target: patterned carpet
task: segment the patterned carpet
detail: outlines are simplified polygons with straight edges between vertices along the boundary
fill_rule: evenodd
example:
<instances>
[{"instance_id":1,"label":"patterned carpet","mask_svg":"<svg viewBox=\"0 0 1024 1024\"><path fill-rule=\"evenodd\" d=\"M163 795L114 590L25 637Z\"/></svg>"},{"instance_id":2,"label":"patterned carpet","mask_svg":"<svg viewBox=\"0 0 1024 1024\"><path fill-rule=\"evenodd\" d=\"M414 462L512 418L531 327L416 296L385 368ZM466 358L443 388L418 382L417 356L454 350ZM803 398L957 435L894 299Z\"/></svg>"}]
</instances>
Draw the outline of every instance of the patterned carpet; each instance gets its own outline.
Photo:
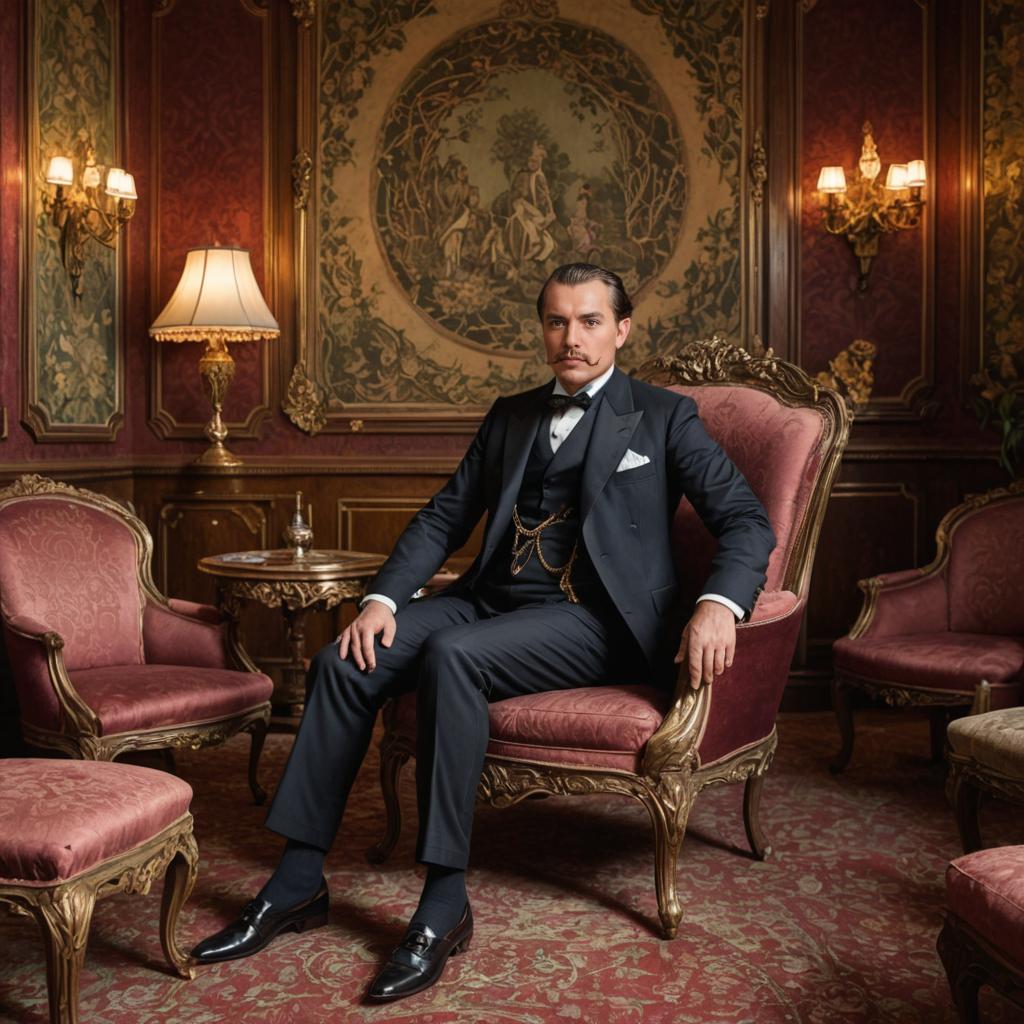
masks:
<instances>
[{"instance_id":1,"label":"patterned carpet","mask_svg":"<svg viewBox=\"0 0 1024 1024\"><path fill-rule=\"evenodd\" d=\"M927 762L927 724L922 718L878 710L861 714L855 758L845 774L834 779L825 767L839 740L830 714L783 716L779 752L765 786L761 813L776 853L762 864L747 856L738 786L706 790L695 806L678 876L686 909L678 940L664 943L651 933L656 914L649 829L643 808L613 797L533 801L505 811L480 809L470 884L477 930L470 951L452 961L440 985L403 1003L377 1007L362 1003L362 993L414 908L420 883L412 865L414 803L410 770L404 779L407 829L391 861L379 869L367 866L362 853L379 835L375 756L363 768L341 838L328 863L333 905L328 927L300 936L287 935L257 957L205 970L191 983L172 978L163 967L157 933L159 898L115 896L97 905L79 999L82 1020L110 1024L257 1022L261 1024L379 1021L425 1024L543 1024L547 1022L647 1022L651 1024L951 1022L956 1020L934 944L940 926L945 864L959 852L954 823L943 796L944 768ZM197 792L192 805L201 855L200 879L179 926L187 946L221 925L253 894L276 861L279 842L261 828L263 812L250 804L244 778L247 738L240 738L217 750L181 754L178 770ZM42 948L31 921L0 915L0 1021L39 1024L47 1019ZM1011 808L993 805L984 812L983 831L990 842L1024 842ZM265 782L277 778L292 738L279 734L269 737L262 773ZM983 1019L1005 1023L1018 1018L986 990Z\"/></svg>"}]
</instances>

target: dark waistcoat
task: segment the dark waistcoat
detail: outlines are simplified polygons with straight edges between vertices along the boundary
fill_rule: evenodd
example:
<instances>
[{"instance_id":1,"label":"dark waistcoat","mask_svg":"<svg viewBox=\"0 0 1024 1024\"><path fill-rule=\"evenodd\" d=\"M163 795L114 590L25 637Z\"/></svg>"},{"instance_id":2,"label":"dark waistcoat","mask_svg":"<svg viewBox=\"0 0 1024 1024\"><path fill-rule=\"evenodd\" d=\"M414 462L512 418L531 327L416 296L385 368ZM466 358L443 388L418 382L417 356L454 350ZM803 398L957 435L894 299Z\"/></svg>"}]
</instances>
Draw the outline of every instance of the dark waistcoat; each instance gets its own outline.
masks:
<instances>
[{"instance_id":1,"label":"dark waistcoat","mask_svg":"<svg viewBox=\"0 0 1024 1024\"><path fill-rule=\"evenodd\" d=\"M546 527L540 540L544 560L551 566L560 567L567 563L578 541L577 553L570 579L581 604L603 606L610 603L580 537L579 504L583 465L598 405L598 398L554 453L549 439L550 417L543 418L530 452L517 499L517 507L521 522L528 528L533 528L553 513L569 508L570 513L563 521ZM495 555L474 587L479 596L498 607L513 607L536 602L565 600L566 596L559 586L560 575L553 575L544 568L534 551L516 575L511 570L515 526L511 522Z\"/></svg>"}]
</instances>

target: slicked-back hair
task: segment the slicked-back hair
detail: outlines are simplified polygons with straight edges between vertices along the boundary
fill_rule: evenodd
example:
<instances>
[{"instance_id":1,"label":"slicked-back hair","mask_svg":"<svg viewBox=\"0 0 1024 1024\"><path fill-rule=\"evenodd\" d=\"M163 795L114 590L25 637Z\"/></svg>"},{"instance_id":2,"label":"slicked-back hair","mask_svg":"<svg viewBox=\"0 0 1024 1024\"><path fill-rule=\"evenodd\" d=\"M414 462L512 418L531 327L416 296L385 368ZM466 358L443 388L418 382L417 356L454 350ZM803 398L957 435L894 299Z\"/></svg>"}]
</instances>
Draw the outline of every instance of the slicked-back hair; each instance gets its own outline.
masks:
<instances>
[{"instance_id":1,"label":"slicked-back hair","mask_svg":"<svg viewBox=\"0 0 1024 1024\"><path fill-rule=\"evenodd\" d=\"M592 264L579 262L559 266L547 279L537 298L537 315L543 322L543 305L545 293L549 284L556 283L574 286L597 280L603 282L609 289L611 309L617 323L631 316L633 309L632 303L621 278L613 272Z\"/></svg>"}]
</instances>

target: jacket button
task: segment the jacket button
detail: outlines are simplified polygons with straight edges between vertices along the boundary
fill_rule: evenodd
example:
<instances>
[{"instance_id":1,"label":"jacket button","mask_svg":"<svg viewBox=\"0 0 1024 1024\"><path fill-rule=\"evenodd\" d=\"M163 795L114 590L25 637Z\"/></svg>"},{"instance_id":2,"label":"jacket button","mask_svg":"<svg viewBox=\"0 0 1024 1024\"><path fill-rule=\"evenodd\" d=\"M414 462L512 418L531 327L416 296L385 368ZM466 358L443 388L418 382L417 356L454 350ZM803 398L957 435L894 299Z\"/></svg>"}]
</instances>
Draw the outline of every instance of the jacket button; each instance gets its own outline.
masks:
<instances>
[{"instance_id":1,"label":"jacket button","mask_svg":"<svg viewBox=\"0 0 1024 1024\"><path fill-rule=\"evenodd\" d=\"M638 524L634 522L633 522L631 523L630 524L630 528L634 530L638 529Z\"/></svg>"}]
</instances>

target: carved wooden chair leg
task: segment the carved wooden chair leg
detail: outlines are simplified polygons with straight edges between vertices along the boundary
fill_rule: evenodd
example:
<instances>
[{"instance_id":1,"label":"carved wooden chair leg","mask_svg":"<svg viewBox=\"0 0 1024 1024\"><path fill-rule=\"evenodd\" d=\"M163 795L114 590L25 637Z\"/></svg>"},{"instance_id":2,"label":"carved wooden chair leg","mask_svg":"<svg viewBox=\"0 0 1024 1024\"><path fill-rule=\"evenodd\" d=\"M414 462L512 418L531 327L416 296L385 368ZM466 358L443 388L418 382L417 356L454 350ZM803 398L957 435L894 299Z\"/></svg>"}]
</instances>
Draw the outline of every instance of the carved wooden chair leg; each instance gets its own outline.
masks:
<instances>
[{"instance_id":1,"label":"carved wooden chair leg","mask_svg":"<svg viewBox=\"0 0 1024 1024\"><path fill-rule=\"evenodd\" d=\"M160 937L164 954L168 962L182 978L191 979L195 976L188 957L178 946L176 929L180 911L193 889L197 875L198 853L194 838L190 833L183 842L182 847L169 862L165 875L161 906Z\"/></svg>"},{"instance_id":2,"label":"carved wooden chair leg","mask_svg":"<svg viewBox=\"0 0 1024 1024\"><path fill-rule=\"evenodd\" d=\"M764 779L764 772L754 772L747 779L745 785L743 811L745 828L749 845L755 856L760 860L764 861L770 856L772 849L761 827L759 816L760 802Z\"/></svg>"},{"instance_id":3,"label":"carved wooden chair leg","mask_svg":"<svg viewBox=\"0 0 1024 1024\"><path fill-rule=\"evenodd\" d=\"M84 960L95 901L95 888L88 882L62 884L52 892L49 899L41 902L32 909L41 931L46 953L50 1024L77 1024L79 977Z\"/></svg>"},{"instance_id":4,"label":"carved wooden chair leg","mask_svg":"<svg viewBox=\"0 0 1024 1024\"><path fill-rule=\"evenodd\" d=\"M959 929L947 918L938 938L937 949L945 969L950 989L960 1024L980 1024L978 997L982 982L981 978L970 969L972 959L970 950Z\"/></svg>"},{"instance_id":5,"label":"carved wooden chair leg","mask_svg":"<svg viewBox=\"0 0 1024 1024\"><path fill-rule=\"evenodd\" d=\"M164 770L171 774L178 775L175 756L173 749L169 747L165 747L160 752L164 767Z\"/></svg>"},{"instance_id":6,"label":"carved wooden chair leg","mask_svg":"<svg viewBox=\"0 0 1024 1024\"><path fill-rule=\"evenodd\" d=\"M660 777L657 790L641 798L650 813L655 835L655 873L656 893L663 938L668 939L675 938L682 915L682 909L677 896L676 879L678 855L684 837L689 814L695 797L695 791L688 772L668 772Z\"/></svg>"},{"instance_id":7,"label":"carved wooden chair leg","mask_svg":"<svg viewBox=\"0 0 1024 1024\"><path fill-rule=\"evenodd\" d=\"M829 766L831 773L837 774L843 771L848 764L852 755L854 742L854 728L851 697L851 687L834 677L832 684L832 698L841 740L841 748Z\"/></svg>"},{"instance_id":8,"label":"carved wooden chair leg","mask_svg":"<svg viewBox=\"0 0 1024 1024\"><path fill-rule=\"evenodd\" d=\"M946 736L947 728L952 716L952 709L942 706L931 708L929 714L930 755L933 763L938 763L943 760L946 743Z\"/></svg>"},{"instance_id":9,"label":"carved wooden chair leg","mask_svg":"<svg viewBox=\"0 0 1024 1024\"><path fill-rule=\"evenodd\" d=\"M380 755L380 780L385 812L385 833L381 840L366 851L367 860L374 864L382 863L390 856L400 836L402 825L402 814L398 791L398 787L402 770L411 755L400 743L388 742L385 736Z\"/></svg>"},{"instance_id":10,"label":"carved wooden chair leg","mask_svg":"<svg viewBox=\"0 0 1024 1024\"><path fill-rule=\"evenodd\" d=\"M960 839L964 853L970 853L982 848L983 844L980 832L979 815L982 793L964 774L958 774L954 782L953 793L954 810Z\"/></svg>"},{"instance_id":11,"label":"carved wooden chair leg","mask_svg":"<svg viewBox=\"0 0 1024 1024\"><path fill-rule=\"evenodd\" d=\"M259 763L269 723L264 719L257 719L247 728L251 735L251 742L248 772L248 781L255 803L258 807L266 802L267 792L260 786L257 776Z\"/></svg>"}]
</instances>

